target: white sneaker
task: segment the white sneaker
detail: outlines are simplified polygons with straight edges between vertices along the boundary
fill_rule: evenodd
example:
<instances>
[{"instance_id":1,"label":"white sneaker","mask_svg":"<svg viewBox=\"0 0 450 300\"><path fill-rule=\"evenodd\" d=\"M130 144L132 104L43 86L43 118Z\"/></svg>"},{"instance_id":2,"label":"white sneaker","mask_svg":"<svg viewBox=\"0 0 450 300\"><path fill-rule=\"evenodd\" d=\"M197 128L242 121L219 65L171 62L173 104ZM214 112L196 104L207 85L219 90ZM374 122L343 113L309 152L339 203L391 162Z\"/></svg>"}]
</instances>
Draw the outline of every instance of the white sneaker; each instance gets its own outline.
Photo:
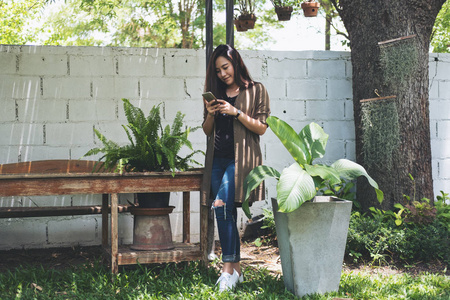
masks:
<instances>
[{"instance_id":1,"label":"white sneaker","mask_svg":"<svg viewBox=\"0 0 450 300\"><path fill-rule=\"evenodd\" d=\"M209 261L213 261L219 257L214 253L213 252L209 254L208 255L208 259Z\"/></svg>"},{"instance_id":2,"label":"white sneaker","mask_svg":"<svg viewBox=\"0 0 450 300\"><path fill-rule=\"evenodd\" d=\"M234 270L234 274L235 272L238 277L238 282L241 283L244 281L243 273L241 273L240 277L236 270Z\"/></svg>"},{"instance_id":3,"label":"white sneaker","mask_svg":"<svg viewBox=\"0 0 450 300\"><path fill-rule=\"evenodd\" d=\"M224 272L222 273L217 282L216 285L219 285L219 291L221 292L231 290L233 290L239 280L239 274L234 270L233 274L231 274Z\"/></svg>"}]
</instances>

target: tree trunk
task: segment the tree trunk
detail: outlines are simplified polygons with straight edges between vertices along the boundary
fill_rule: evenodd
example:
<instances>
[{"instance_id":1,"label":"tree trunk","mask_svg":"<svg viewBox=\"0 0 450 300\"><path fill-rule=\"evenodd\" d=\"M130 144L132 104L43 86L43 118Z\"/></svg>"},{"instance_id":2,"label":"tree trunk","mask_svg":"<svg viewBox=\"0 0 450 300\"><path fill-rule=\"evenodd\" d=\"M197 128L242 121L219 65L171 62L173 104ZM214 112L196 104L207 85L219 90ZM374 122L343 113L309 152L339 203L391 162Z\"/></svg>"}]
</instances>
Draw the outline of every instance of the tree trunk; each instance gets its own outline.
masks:
<instances>
[{"instance_id":1,"label":"tree trunk","mask_svg":"<svg viewBox=\"0 0 450 300\"><path fill-rule=\"evenodd\" d=\"M385 196L382 209L392 209L394 204L404 202L403 195L413 196L415 188L416 201L425 197L434 199L431 165L431 157L428 89L429 83L428 67L429 49L429 41L436 16L445 0L401 0L397 1L377 0L368 1L362 0L333 0L348 32L350 39L353 74L353 100L356 140L356 161L363 165L378 184ZM380 207L373 190L365 179L359 179L357 186L357 200L365 211L372 206ZM378 97L377 91L380 96L396 95L393 99L371 101L362 103L359 100ZM378 137L370 133L371 128L378 128ZM409 173L415 178L415 184L410 180ZM381 113L377 117L369 112ZM403 37L408 38L391 41Z\"/></svg>"}]
</instances>

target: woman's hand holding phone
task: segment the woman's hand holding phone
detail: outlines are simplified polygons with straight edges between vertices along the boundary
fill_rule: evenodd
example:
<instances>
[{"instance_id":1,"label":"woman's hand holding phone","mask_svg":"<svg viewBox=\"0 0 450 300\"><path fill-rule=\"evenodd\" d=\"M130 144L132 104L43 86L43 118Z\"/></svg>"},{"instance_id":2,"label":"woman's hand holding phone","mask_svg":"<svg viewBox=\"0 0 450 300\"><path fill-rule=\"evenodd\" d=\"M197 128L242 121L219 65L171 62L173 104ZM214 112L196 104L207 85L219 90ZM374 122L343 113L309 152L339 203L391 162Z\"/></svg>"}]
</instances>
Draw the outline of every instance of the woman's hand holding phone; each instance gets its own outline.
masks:
<instances>
[{"instance_id":1,"label":"woman's hand holding phone","mask_svg":"<svg viewBox=\"0 0 450 300\"><path fill-rule=\"evenodd\" d=\"M207 109L209 114L212 115L214 115L217 110L218 112L220 102L218 100L211 92L209 92L202 94L202 95L205 100L206 108Z\"/></svg>"}]
</instances>

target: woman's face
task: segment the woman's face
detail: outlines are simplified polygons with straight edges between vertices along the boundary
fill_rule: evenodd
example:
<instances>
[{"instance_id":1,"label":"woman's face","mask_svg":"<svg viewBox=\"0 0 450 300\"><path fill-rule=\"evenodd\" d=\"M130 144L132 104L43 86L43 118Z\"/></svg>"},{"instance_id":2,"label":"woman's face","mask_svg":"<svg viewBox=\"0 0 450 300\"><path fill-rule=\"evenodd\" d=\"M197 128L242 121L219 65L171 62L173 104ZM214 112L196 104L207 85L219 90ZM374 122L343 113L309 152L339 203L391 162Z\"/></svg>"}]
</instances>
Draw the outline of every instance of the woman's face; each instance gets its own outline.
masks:
<instances>
[{"instance_id":1,"label":"woman's face","mask_svg":"<svg viewBox=\"0 0 450 300\"><path fill-rule=\"evenodd\" d=\"M231 86L235 83L234 74L234 68L230 61L224 57L223 56L219 56L216 60L215 64L216 68L216 73L219 79L224 82L227 86Z\"/></svg>"}]
</instances>

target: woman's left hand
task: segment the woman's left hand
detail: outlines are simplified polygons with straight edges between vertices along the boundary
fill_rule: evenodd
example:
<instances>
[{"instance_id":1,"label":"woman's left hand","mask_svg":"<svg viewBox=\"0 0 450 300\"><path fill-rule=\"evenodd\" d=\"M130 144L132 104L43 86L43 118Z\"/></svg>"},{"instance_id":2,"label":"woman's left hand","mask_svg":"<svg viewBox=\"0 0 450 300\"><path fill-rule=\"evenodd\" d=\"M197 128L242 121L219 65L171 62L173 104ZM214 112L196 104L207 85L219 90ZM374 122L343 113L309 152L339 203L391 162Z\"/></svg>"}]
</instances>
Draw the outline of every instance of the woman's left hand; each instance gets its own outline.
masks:
<instances>
[{"instance_id":1,"label":"woman's left hand","mask_svg":"<svg viewBox=\"0 0 450 300\"><path fill-rule=\"evenodd\" d=\"M220 104L219 107L219 111L221 114L225 114L229 115L234 116L237 114L237 109L228 102L224 100L220 100L220 99L218 100Z\"/></svg>"}]
</instances>

